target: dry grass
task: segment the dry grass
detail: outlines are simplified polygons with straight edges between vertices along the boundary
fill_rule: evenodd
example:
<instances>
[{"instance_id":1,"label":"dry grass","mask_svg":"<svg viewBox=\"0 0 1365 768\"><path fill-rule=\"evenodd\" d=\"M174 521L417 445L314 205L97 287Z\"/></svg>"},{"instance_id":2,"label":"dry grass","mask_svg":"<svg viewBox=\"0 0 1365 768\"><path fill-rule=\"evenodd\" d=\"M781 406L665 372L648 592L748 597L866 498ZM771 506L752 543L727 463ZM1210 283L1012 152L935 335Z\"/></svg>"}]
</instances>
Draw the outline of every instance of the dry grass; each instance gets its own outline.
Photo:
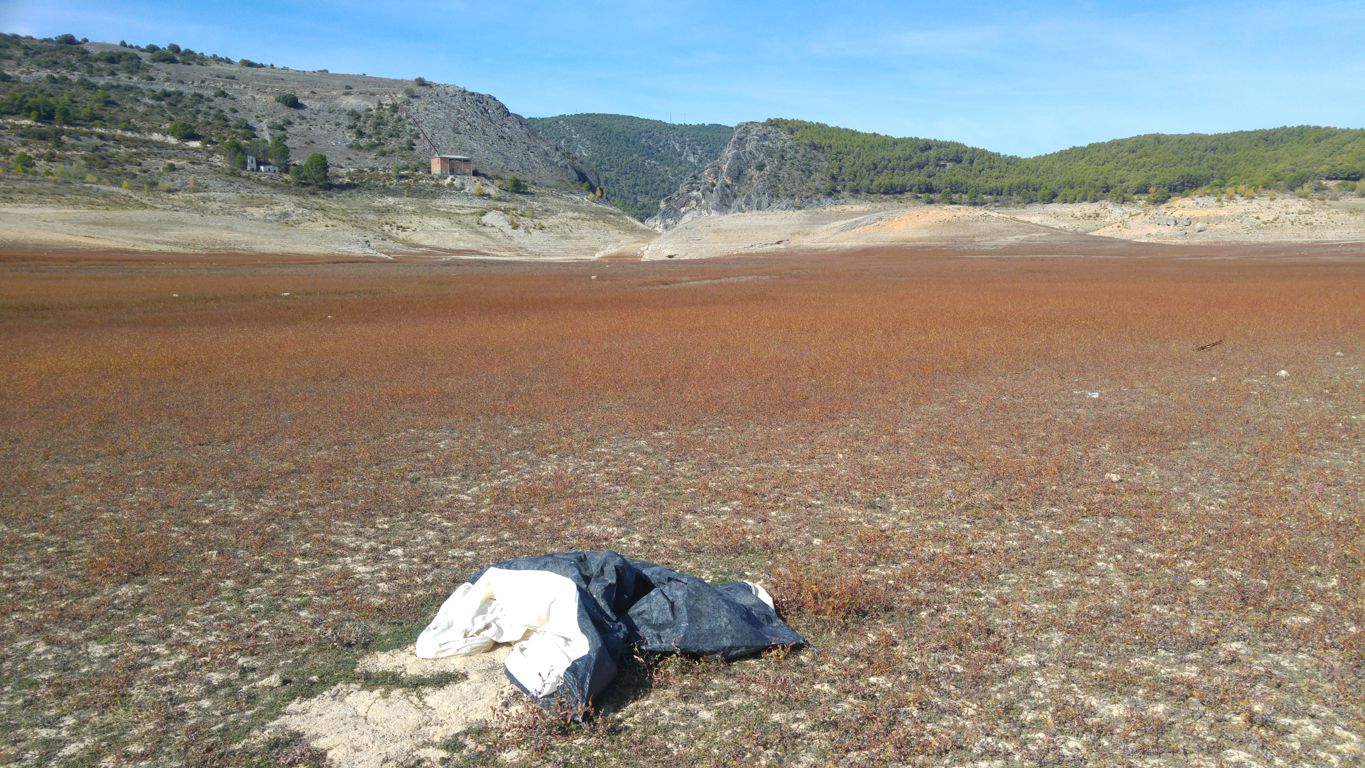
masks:
<instances>
[{"instance_id":1,"label":"dry grass","mask_svg":"<svg viewBox=\"0 0 1365 768\"><path fill-rule=\"evenodd\" d=\"M494 560L572 547L613 549L704 575L764 580L814 649L730 666L673 661L586 734L523 727L452 742L453 760L474 763L512 747L564 764L842 764L1020 762L1201 765L1359 763L1364 732L1361 441L1365 261L1338 250L1210 254L1123 245L1079 259L909 251L663 265L316 264L7 262L0 264L0 533L6 553L0 575L0 763L304 763L317 756L291 741L242 742L288 700L346 677L362 649L409 641L438 601L474 569ZM284 686L255 685L279 672Z\"/></svg>"}]
</instances>

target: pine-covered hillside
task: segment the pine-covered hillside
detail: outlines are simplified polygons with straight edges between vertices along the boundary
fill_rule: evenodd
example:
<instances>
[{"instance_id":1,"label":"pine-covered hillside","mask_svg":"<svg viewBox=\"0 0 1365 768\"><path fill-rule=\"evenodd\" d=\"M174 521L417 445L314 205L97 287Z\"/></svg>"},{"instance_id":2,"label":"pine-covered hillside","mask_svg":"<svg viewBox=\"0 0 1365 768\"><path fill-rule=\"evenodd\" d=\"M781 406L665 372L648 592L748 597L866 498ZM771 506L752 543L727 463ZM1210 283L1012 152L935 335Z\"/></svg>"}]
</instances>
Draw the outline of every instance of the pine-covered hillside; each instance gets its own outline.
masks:
<instances>
[{"instance_id":1,"label":"pine-covered hillside","mask_svg":"<svg viewBox=\"0 0 1365 768\"><path fill-rule=\"evenodd\" d=\"M1219 134L1146 135L1089 145L1031 158L1016 158L953 142L914 138L896 138L796 120L771 120L767 123L783 130L798 144L815 150L822 161L816 172L826 193L877 194L911 193L962 196L973 202L989 197L1034 202L1067 202L1180 194L1204 188L1246 187L1289 190L1323 179L1360 180L1365 174L1365 130L1303 126Z\"/></svg>"},{"instance_id":2,"label":"pine-covered hillside","mask_svg":"<svg viewBox=\"0 0 1365 768\"><path fill-rule=\"evenodd\" d=\"M1360 181L1365 175L1365 130L1303 126L1213 134L1152 134L1098 143L1022 160L1008 177L1000 191L1010 195L1067 202L1116 197L1118 191L1130 196L1146 195L1161 198L1207 188L1217 190L1231 188L1294 190L1319 181L1334 180Z\"/></svg>"},{"instance_id":3,"label":"pine-covered hillside","mask_svg":"<svg viewBox=\"0 0 1365 768\"><path fill-rule=\"evenodd\" d=\"M1136 199L1158 202L1200 190L1247 194L1259 190L1315 192L1327 181L1346 193L1365 189L1365 130L1304 126L1215 134L1147 135L1094 144L1030 158L1009 156L955 142L918 138L899 138L791 119L771 119L763 123L743 123L718 159L685 181L654 216L654 223L667 227L690 214L801 207L855 197L909 195L932 202L978 204L1005 203L1122 201Z\"/></svg>"},{"instance_id":4,"label":"pine-covered hillside","mask_svg":"<svg viewBox=\"0 0 1365 768\"><path fill-rule=\"evenodd\" d=\"M733 134L733 127L711 124L684 125L621 115L597 114L577 114L529 120L535 129L581 163L596 170L602 180L607 201L641 220L656 212L662 199L675 191L684 180L718 157Z\"/></svg>"}]
</instances>

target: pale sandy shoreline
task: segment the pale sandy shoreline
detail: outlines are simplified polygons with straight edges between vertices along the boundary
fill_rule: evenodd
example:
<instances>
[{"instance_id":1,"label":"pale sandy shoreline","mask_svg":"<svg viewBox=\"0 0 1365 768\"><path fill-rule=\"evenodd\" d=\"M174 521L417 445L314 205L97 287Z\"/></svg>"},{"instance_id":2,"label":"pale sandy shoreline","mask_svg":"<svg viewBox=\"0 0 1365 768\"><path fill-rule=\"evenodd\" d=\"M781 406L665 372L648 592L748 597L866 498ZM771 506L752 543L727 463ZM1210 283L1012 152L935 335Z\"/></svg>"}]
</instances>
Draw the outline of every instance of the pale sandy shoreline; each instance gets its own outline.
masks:
<instances>
[{"instance_id":1,"label":"pale sandy shoreline","mask_svg":"<svg viewBox=\"0 0 1365 768\"><path fill-rule=\"evenodd\" d=\"M71 206L15 203L0 205L0 253L36 252L218 253L373 258L492 258L541 261L689 259L790 250L837 250L896 245L958 245L989 249L1098 240L1195 245L1278 243L1365 243L1365 198L1314 200L1285 196L1219 201L1209 197L1181 198L1162 205L1098 203L1032 205L1013 209L895 203L854 203L815 209L701 216L660 234L614 211L572 196L545 194L512 200L369 198L275 198L228 194L174 195L156 205Z\"/></svg>"}]
</instances>

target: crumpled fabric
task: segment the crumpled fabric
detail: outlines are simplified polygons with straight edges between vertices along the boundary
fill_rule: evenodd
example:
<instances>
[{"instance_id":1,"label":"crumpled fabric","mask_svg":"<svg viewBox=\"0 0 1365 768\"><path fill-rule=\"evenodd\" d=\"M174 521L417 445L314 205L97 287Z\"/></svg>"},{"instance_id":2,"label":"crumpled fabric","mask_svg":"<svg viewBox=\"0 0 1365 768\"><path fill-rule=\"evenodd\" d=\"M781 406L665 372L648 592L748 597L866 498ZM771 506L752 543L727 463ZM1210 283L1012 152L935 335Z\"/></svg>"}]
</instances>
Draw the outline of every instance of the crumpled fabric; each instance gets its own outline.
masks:
<instances>
[{"instance_id":1,"label":"crumpled fabric","mask_svg":"<svg viewBox=\"0 0 1365 768\"><path fill-rule=\"evenodd\" d=\"M630 648L646 652L716 656L729 660L774 647L805 645L805 641L779 618L766 591L749 581L709 585L700 579L651 563L628 559L615 552L568 552L507 561L487 567L453 592L415 642L418 657L433 658L485 652L501 642L515 645L504 667L513 684L548 708L581 712L616 676L622 655Z\"/></svg>"}]
</instances>

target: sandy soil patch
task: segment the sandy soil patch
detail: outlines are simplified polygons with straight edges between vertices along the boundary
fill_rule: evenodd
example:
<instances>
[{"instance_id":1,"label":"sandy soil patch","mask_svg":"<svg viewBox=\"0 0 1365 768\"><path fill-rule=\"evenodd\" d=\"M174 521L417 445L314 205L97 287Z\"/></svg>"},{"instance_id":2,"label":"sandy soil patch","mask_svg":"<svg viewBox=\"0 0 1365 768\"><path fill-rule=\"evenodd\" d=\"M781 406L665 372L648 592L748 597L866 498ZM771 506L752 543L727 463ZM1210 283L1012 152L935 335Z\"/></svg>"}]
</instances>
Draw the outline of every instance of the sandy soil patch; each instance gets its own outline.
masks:
<instances>
[{"instance_id":1,"label":"sandy soil patch","mask_svg":"<svg viewBox=\"0 0 1365 768\"><path fill-rule=\"evenodd\" d=\"M665 258L703 258L723 255L791 250L839 250L873 245L916 244L971 245L981 247L995 247L1031 241L1058 241L1075 239L1068 233L1021 221L984 209L965 206L923 206L847 205L812 210L747 213L698 217L660 235L642 251L646 260Z\"/></svg>"},{"instance_id":2,"label":"sandy soil patch","mask_svg":"<svg viewBox=\"0 0 1365 768\"><path fill-rule=\"evenodd\" d=\"M221 215L184 211L150 210L125 210L107 211L46 207L0 206L0 250L11 251L28 249L73 248L159 252L244 252L306 254L341 254L375 256L410 250L386 238L351 227L340 228L290 223L287 218L275 221L251 217L246 209L238 214Z\"/></svg>"},{"instance_id":3,"label":"sandy soil patch","mask_svg":"<svg viewBox=\"0 0 1365 768\"><path fill-rule=\"evenodd\" d=\"M1001 215L1066 231L1141 242L1241 243L1332 242L1357 242L1365 240L1365 207L1357 197L1332 200L1306 199L1280 193L1274 197L1265 195L1250 199L1240 198L1219 200L1208 195L1174 199L1160 206L1137 203L1116 204L1111 202L1036 205L998 211Z\"/></svg>"},{"instance_id":4,"label":"sandy soil patch","mask_svg":"<svg viewBox=\"0 0 1365 768\"><path fill-rule=\"evenodd\" d=\"M526 195L486 192L483 197L453 186L437 194L411 198L381 194L347 192L325 195L223 192L144 195L86 187L58 190L52 200L0 203L0 251L14 252L82 249L182 253L249 252L296 255L342 255L383 257L480 253L488 256L532 260L585 260L640 244L654 232L615 209L574 196L547 191Z\"/></svg>"},{"instance_id":5,"label":"sandy soil patch","mask_svg":"<svg viewBox=\"0 0 1365 768\"><path fill-rule=\"evenodd\" d=\"M1054 238L1056 234L1048 229L985 209L965 206L922 206L908 209L893 215L877 217L869 223L852 222L857 226L840 228L830 234L831 241L842 242L846 240L873 243L951 242L965 240L980 244L1005 244L1024 240Z\"/></svg>"},{"instance_id":6,"label":"sandy soil patch","mask_svg":"<svg viewBox=\"0 0 1365 768\"><path fill-rule=\"evenodd\" d=\"M414 686L376 689L353 683L340 684L317 697L293 703L272 728L278 731L298 731L313 746L326 752L329 761L339 768L374 768L387 765L433 764L446 756L439 743L488 719L502 706L518 694L502 670L511 646L503 646L487 654L432 660L418 659L409 647L364 657L358 668L360 672L392 674ZM447 678L454 674L462 678L437 686L420 686L422 680Z\"/></svg>"},{"instance_id":7,"label":"sandy soil patch","mask_svg":"<svg viewBox=\"0 0 1365 768\"><path fill-rule=\"evenodd\" d=\"M1089 233L1127 220L1141 213L1143 206L1133 203L1119 204L1107 201L1102 202L1065 204L1054 203L1013 208L998 209L998 213L1018 220L1078 233Z\"/></svg>"},{"instance_id":8,"label":"sandy soil patch","mask_svg":"<svg viewBox=\"0 0 1365 768\"><path fill-rule=\"evenodd\" d=\"M772 211L695 217L676 227L661 233L641 250L643 260L704 258L743 253L755 253L789 249L793 247L814 247L818 239L816 233L823 228L887 210L866 205L857 205L795 211Z\"/></svg>"}]
</instances>

